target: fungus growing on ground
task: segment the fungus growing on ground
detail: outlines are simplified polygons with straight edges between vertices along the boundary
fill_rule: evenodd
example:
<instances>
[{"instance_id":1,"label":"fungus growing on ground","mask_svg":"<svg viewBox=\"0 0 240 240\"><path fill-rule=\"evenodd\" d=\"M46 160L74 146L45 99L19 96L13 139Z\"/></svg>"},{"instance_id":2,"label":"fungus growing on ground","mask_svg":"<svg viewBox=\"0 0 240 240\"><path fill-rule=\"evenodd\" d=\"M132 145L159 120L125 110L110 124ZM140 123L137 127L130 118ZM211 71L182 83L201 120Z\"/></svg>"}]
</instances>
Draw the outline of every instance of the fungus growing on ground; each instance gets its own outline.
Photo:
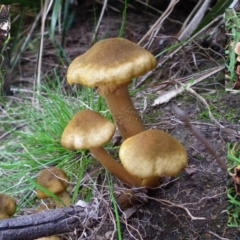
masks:
<instances>
[{"instance_id":1,"label":"fungus growing on ground","mask_svg":"<svg viewBox=\"0 0 240 240\"><path fill-rule=\"evenodd\" d=\"M49 236L51 237L46 237L35 239L38 240L59 240L61 239L57 236Z\"/></svg>"},{"instance_id":2,"label":"fungus growing on ground","mask_svg":"<svg viewBox=\"0 0 240 240\"><path fill-rule=\"evenodd\" d=\"M147 187L156 186L156 181L159 177L164 176L172 177L177 175L186 167L188 160L187 153L185 149L181 143L168 134L162 131L158 130L147 130L136 135L131 137L124 141L120 148L119 155L121 161L125 169L131 174L139 178L144 179L142 185Z\"/></svg>"},{"instance_id":3,"label":"fungus growing on ground","mask_svg":"<svg viewBox=\"0 0 240 240\"><path fill-rule=\"evenodd\" d=\"M56 207L61 208L65 206L70 206L71 204L71 199L67 191L66 190L69 185L69 180L67 176L64 171L56 167L51 167L47 169L45 169L40 173L36 182L51 192L58 196L62 203L58 201L54 200ZM37 197L40 199L48 198L51 197L44 192L39 189L37 191Z\"/></svg>"},{"instance_id":4,"label":"fungus growing on ground","mask_svg":"<svg viewBox=\"0 0 240 240\"><path fill-rule=\"evenodd\" d=\"M238 167L235 167L233 177L235 189L237 195L240 195L240 166L236 166Z\"/></svg>"},{"instance_id":5,"label":"fungus growing on ground","mask_svg":"<svg viewBox=\"0 0 240 240\"><path fill-rule=\"evenodd\" d=\"M240 62L240 42L238 42L235 47L234 51L238 56L237 57L237 61Z\"/></svg>"},{"instance_id":6,"label":"fungus growing on ground","mask_svg":"<svg viewBox=\"0 0 240 240\"><path fill-rule=\"evenodd\" d=\"M6 219L11 217L15 213L17 205L15 199L9 196L4 194L0 194L0 220Z\"/></svg>"},{"instance_id":7,"label":"fungus growing on ground","mask_svg":"<svg viewBox=\"0 0 240 240\"><path fill-rule=\"evenodd\" d=\"M155 57L151 53L134 43L128 40L120 38L111 38L109 39L103 40L97 43L85 53L75 59L69 66L67 74L67 80L70 85L77 83L90 87L98 87L98 93L104 97L115 121L124 139L132 136L145 130L145 128L133 104L128 91L128 85L132 79L140 76L155 68L157 64Z\"/></svg>"},{"instance_id":8,"label":"fungus growing on ground","mask_svg":"<svg viewBox=\"0 0 240 240\"><path fill-rule=\"evenodd\" d=\"M61 138L61 142L62 146L68 149L73 150L84 150L88 149L99 162L110 172L123 182L128 184L131 186L135 186L137 187L141 185L141 180L129 174L123 167L120 163L116 162L114 158L102 147L109 142L113 135L115 131L115 125L110 121L98 113L94 111L90 110L83 110L75 115L65 128Z\"/></svg>"}]
</instances>

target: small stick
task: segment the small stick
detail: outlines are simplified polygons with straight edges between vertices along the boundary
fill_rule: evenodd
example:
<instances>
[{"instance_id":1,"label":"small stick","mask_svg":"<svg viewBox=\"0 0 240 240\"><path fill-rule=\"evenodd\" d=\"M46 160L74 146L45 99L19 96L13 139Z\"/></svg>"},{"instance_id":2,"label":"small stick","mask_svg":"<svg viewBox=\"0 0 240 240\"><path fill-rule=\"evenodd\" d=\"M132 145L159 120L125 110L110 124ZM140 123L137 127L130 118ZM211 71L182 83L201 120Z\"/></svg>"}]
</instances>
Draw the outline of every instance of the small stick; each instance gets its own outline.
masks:
<instances>
[{"instance_id":1,"label":"small stick","mask_svg":"<svg viewBox=\"0 0 240 240\"><path fill-rule=\"evenodd\" d=\"M166 205L175 207L180 208L186 211L186 212L189 216L191 219L192 220L206 220L206 218L204 217L196 217L192 215L189 209L185 207L181 204L176 204L167 200L163 199L158 199L150 197L147 198L153 200L154 200L161 203Z\"/></svg>"},{"instance_id":2,"label":"small stick","mask_svg":"<svg viewBox=\"0 0 240 240\"><path fill-rule=\"evenodd\" d=\"M214 157L221 168L228 173L227 166L226 164L219 156L208 141L207 140L197 129L192 126L188 118L186 113L182 110L176 106L173 106L174 110L181 118L185 125L192 133L205 147L210 154Z\"/></svg>"}]
</instances>

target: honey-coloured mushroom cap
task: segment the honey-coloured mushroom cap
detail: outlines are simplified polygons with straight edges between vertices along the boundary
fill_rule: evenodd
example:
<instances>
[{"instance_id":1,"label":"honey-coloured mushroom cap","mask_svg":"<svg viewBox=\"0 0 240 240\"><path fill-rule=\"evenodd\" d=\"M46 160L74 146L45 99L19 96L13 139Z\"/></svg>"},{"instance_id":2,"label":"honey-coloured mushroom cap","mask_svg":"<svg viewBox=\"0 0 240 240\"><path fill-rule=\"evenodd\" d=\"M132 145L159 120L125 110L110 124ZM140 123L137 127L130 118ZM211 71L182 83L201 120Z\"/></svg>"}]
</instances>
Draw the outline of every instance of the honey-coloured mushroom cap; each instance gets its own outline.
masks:
<instances>
[{"instance_id":1,"label":"honey-coloured mushroom cap","mask_svg":"<svg viewBox=\"0 0 240 240\"><path fill-rule=\"evenodd\" d=\"M240 55L240 42L238 42L235 47L234 52L239 55Z\"/></svg>"},{"instance_id":2,"label":"honey-coloured mushroom cap","mask_svg":"<svg viewBox=\"0 0 240 240\"><path fill-rule=\"evenodd\" d=\"M143 48L132 42L128 40L121 38L110 38L98 42L85 53L76 58L70 65L68 69L67 76L67 80L70 85L77 83L90 87L95 87L103 85L110 85L108 86L122 84L130 82L132 78L138 77L155 68L157 63L155 57L149 52Z\"/></svg>"},{"instance_id":3,"label":"honey-coloured mushroom cap","mask_svg":"<svg viewBox=\"0 0 240 240\"><path fill-rule=\"evenodd\" d=\"M73 60L68 69L67 76L67 80L70 85L77 83L90 87L97 87L97 92L104 97L111 112L115 122L124 139L125 139L138 133L145 130L145 128L133 104L128 91L128 84L131 82L132 78L138 77L157 67L157 62L154 56L149 52L131 41L121 38L110 38L98 42L85 53Z\"/></svg>"},{"instance_id":4,"label":"honey-coloured mushroom cap","mask_svg":"<svg viewBox=\"0 0 240 240\"><path fill-rule=\"evenodd\" d=\"M0 194L0 220L8 218L13 215L14 215L14 214L16 210L17 205L15 199L5 194Z\"/></svg>"},{"instance_id":5,"label":"honey-coloured mushroom cap","mask_svg":"<svg viewBox=\"0 0 240 240\"><path fill-rule=\"evenodd\" d=\"M62 146L68 149L73 150L84 150L88 149L91 153L103 166L120 180L132 186L140 186L141 182L140 180L130 175L122 166L122 165L115 161L115 159L105 150L103 146L110 141L115 131L115 125L110 121L101 115L97 112L90 110L83 110L75 115L66 127L62 135L61 142Z\"/></svg>"},{"instance_id":6,"label":"honey-coloured mushroom cap","mask_svg":"<svg viewBox=\"0 0 240 240\"><path fill-rule=\"evenodd\" d=\"M54 167L49 167L51 168L45 169L39 174L37 181L37 183L44 187L53 193L57 195L62 193L66 190L69 185L68 181L70 180L68 178L64 171L58 168ZM40 199L48 198L49 196L44 193L44 192L38 189L37 192L37 197Z\"/></svg>"},{"instance_id":7,"label":"honey-coloured mushroom cap","mask_svg":"<svg viewBox=\"0 0 240 240\"><path fill-rule=\"evenodd\" d=\"M169 177L178 175L186 166L188 160L187 153L185 149L181 143L168 134L162 131L158 130L147 130L127 139L123 143L120 148L119 155L122 163L125 169L131 174L142 179L145 179L154 177L169 176Z\"/></svg>"},{"instance_id":8,"label":"honey-coloured mushroom cap","mask_svg":"<svg viewBox=\"0 0 240 240\"><path fill-rule=\"evenodd\" d=\"M68 149L75 150L80 150L93 148L100 147L104 145L109 142L113 135L115 131L115 125L110 121L98 113L94 111L90 110L83 110L75 115L68 124L64 130L61 138L61 142L62 146Z\"/></svg>"}]
</instances>

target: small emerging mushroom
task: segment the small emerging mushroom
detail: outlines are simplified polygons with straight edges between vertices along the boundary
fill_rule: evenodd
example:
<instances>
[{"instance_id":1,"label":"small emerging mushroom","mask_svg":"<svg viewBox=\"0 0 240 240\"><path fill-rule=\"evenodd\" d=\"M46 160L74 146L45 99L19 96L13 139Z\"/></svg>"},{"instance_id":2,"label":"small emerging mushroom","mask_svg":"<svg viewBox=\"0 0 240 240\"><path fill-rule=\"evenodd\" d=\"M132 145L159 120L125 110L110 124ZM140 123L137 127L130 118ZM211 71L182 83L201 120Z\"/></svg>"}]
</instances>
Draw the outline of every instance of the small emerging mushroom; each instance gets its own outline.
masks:
<instances>
[{"instance_id":1,"label":"small emerging mushroom","mask_svg":"<svg viewBox=\"0 0 240 240\"><path fill-rule=\"evenodd\" d=\"M164 176L172 177L177 175L186 167L188 160L187 153L185 149L181 143L168 134L162 131L158 130L147 130L136 135L131 137L124 141L120 148L119 155L121 161L125 169L131 174L139 178L144 179L142 185L149 187L155 186L157 185L156 181L159 177Z\"/></svg>"},{"instance_id":2,"label":"small emerging mushroom","mask_svg":"<svg viewBox=\"0 0 240 240\"><path fill-rule=\"evenodd\" d=\"M236 166L238 167L235 167L233 177L235 189L237 195L240 195L240 166Z\"/></svg>"},{"instance_id":3,"label":"small emerging mushroom","mask_svg":"<svg viewBox=\"0 0 240 240\"><path fill-rule=\"evenodd\" d=\"M0 220L6 219L11 217L15 213L17 205L15 199L9 196L4 194L0 194Z\"/></svg>"},{"instance_id":4,"label":"small emerging mushroom","mask_svg":"<svg viewBox=\"0 0 240 240\"><path fill-rule=\"evenodd\" d=\"M240 42L238 42L235 47L234 52L238 55L240 55Z\"/></svg>"},{"instance_id":5,"label":"small emerging mushroom","mask_svg":"<svg viewBox=\"0 0 240 240\"><path fill-rule=\"evenodd\" d=\"M112 157L102 146L109 142L113 135L115 131L115 125L110 121L98 113L94 111L90 110L83 110L75 115L65 128L61 138L61 142L62 146L68 149L73 150L84 150L88 149L101 164L110 172L123 182L136 187L141 185L141 180L131 175L125 170L121 164L115 161Z\"/></svg>"},{"instance_id":6,"label":"small emerging mushroom","mask_svg":"<svg viewBox=\"0 0 240 240\"><path fill-rule=\"evenodd\" d=\"M56 207L61 208L65 206L70 206L71 204L71 199L67 191L66 190L69 185L69 180L67 176L64 171L56 167L51 167L47 169L45 169L40 173L38 177L37 182L39 184L50 191L56 195L61 199L62 203L54 200ZM40 199L49 198L49 196L39 189L37 191L37 197Z\"/></svg>"},{"instance_id":7,"label":"small emerging mushroom","mask_svg":"<svg viewBox=\"0 0 240 240\"><path fill-rule=\"evenodd\" d=\"M59 240L61 239L57 236L51 236L49 237L44 237L36 239L37 240Z\"/></svg>"},{"instance_id":8,"label":"small emerging mushroom","mask_svg":"<svg viewBox=\"0 0 240 240\"><path fill-rule=\"evenodd\" d=\"M238 42L235 47L234 51L238 56L237 57L237 61L240 62L240 42Z\"/></svg>"},{"instance_id":9,"label":"small emerging mushroom","mask_svg":"<svg viewBox=\"0 0 240 240\"><path fill-rule=\"evenodd\" d=\"M85 53L73 60L68 69L67 76L67 80L70 85L77 83L90 87L98 87L98 93L104 97L116 123L124 139L132 136L145 130L145 128L133 104L128 91L128 84L131 83L132 79L140 76L155 68L157 64L155 57L148 51L134 43L128 40L120 38L111 38L100 41Z\"/></svg>"}]
</instances>

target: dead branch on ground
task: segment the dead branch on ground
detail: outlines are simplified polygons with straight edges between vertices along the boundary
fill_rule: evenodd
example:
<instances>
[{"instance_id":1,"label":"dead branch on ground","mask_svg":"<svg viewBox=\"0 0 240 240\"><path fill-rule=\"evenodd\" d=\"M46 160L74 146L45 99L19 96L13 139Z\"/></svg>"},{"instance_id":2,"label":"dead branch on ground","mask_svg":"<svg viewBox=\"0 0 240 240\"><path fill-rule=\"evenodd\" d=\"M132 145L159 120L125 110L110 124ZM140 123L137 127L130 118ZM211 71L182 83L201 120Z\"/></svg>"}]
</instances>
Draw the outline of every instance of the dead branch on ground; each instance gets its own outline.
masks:
<instances>
[{"instance_id":1,"label":"dead branch on ground","mask_svg":"<svg viewBox=\"0 0 240 240\"><path fill-rule=\"evenodd\" d=\"M82 232L86 229L94 227L101 219L103 215L103 209L99 208L99 202L94 201L90 203L86 203L79 205L75 205L67 208L63 208L55 210L50 210L35 214L18 217L4 220L0 222L0 240L9 239L19 240L23 240L28 239L28 240L35 239L42 237L55 235L77 231L82 231Z\"/></svg>"}]
</instances>

